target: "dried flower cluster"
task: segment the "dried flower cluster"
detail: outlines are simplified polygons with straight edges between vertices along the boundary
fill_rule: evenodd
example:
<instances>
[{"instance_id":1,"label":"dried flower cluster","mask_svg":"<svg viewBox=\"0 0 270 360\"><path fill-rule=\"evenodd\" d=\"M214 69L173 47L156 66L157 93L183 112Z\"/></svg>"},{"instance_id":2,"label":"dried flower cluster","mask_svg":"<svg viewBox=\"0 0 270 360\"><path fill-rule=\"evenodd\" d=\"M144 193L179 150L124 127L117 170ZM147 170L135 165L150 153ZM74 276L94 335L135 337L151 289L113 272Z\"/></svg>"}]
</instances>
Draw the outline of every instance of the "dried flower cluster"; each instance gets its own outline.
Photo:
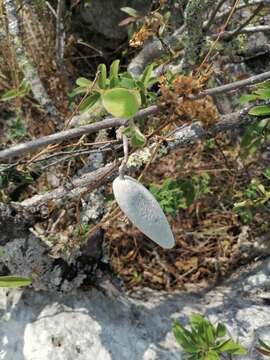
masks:
<instances>
[{"instance_id":1,"label":"dried flower cluster","mask_svg":"<svg viewBox=\"0 0 270 360\"><path fill-rule=\"evenodd\" d=\"M136 48L142 46L145 41L153 34L151 29L146 25L148 24L144 24L137 32L135 32L129 42L129 45L134 48Z\"/></svg>"},{"instance_id":2,"label":"dried flower cluster","mask_svg":"<svg viewBox=\"0 0 270 360\"><path fill-rule=\"evenodd\" d=\"M140 29L136 32L133 35L129 42L129 45L134 48L139 47L150 37L155 35L160 36L161 36L164 31L166 27L167 20L157 11L154 11L148 16L144 18L144 23Z\"/></svg>"},{"instance_id":3,"label":"dried flower cluster","mask_svg":"<svg viewBox=\"0 0 270 360\"><path fill-rule=\"evenodd\" d=\"M161 77L159 83L160 83L161 99L158 105L163 113L173 122L179 123L180 122L184 122L201 121L203 125L207 127L211 123L215 122L219 114L217 109L211 97L205 97L202 99L194 100L188 97L191 95L196 96L201 91L203 84L201 80L188 76L179 75L169 84L164 76Z\"/></svg>"}]
</instances>

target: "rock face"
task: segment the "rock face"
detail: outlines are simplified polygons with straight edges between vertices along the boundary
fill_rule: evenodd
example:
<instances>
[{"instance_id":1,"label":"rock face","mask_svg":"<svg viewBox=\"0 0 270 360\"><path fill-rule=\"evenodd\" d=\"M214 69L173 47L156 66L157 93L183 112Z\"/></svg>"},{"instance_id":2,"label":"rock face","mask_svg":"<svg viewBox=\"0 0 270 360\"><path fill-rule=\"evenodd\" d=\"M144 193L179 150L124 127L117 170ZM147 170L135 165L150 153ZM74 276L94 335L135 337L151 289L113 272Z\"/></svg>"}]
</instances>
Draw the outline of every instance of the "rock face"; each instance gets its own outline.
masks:
<instances>
[{"instance_id":1,"label":"rock face","mask_svg":"<svg viewBox=\"0 0 270 360\"><path fill-rule=\"evenodd\" d=\"M213 322L220 321L224 322L234 338L238 340L249 349L249 354L244 358L258 360L263 359L254 349L255 342L258 337L262 337L266 341L270 341L270 318L269 314L270 294L270 261L268 259L244 269L223 284L211 290L193 294L182 293L170 296L149 292L144 293L145 300L136 300L115 293L110 295L96 290L65 295L23 290L2 291L0 297L1 318L0 329L1 334L0 359L5 360L155 360L181 360L181 354L170 331L173 318L185 323L189 314L196 312L204 314Z\"/></svg>"},{"instance_id":2,"label":"rock face","mask_svg":"<svg viewBox=\"0 0 270 360\"><path fill-rule=\"evenodd\" d=\"M132 7L142 14L146 14L150 9L153 0L92 0L85 3L81 1L81 5L75 13L73 19L76 30L88 41L96 46L103 48L112 49L120 44L127 36L127 32L126 27L121 27L118 25L120 21L129 16L122 11L121 10L122 7Z\"/></svg>"}]
</instances>

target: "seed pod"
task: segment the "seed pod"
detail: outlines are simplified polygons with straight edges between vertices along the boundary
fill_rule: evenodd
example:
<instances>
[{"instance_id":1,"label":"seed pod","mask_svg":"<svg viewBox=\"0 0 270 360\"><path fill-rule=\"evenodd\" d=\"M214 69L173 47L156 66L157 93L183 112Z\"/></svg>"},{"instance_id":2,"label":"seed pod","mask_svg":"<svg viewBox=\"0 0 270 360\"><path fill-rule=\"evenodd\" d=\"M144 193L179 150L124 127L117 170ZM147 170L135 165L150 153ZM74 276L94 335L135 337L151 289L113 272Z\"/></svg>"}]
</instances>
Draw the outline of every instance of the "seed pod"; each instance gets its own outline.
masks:
<instances>
[{"instance_id":1,"label":"seed pod","mask_svg":"<svg viewBox=\"0 0 270 360\"><path fill-rule=\"evenodd\" d=\"M176 244L169 224L159 204L152 194L140 183L136 180L128 176L124 176L123 180L118 177L113 181L113 190L115 198L120 208L134 225L144 234L163 248L171 248Z\"/></svg>"}]
</instances>

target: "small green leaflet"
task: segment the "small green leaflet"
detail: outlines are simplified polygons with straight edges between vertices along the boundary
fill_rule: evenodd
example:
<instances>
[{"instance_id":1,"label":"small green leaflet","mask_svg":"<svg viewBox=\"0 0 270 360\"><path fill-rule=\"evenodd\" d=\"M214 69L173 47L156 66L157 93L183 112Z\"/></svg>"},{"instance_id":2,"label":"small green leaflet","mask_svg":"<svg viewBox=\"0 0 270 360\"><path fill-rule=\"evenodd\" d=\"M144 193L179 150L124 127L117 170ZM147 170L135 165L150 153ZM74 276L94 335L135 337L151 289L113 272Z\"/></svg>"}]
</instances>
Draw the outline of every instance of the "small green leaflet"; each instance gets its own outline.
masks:
<instances>
[{"instance_id":1,"label":"small green leaflet","mask_svg":"<svg viewBox=\"0 0 270 360\"><path fill-rule=\"evenodd\" d=\"M145 68L145 69L140 79L144 86L147 87L148 84L152 76L152 73L154 68L154 64L153 63L149 65Z\"/></svg>"},{"instance_id":2,"label":"small green leaflet","mask_svg":"<svg viewBox=\"0 0 270 360\"><path fill-rule=\"evenodd\" d=\"M214 348L217 350L222 353L224 352L229 353L236 355L244 355L246 354L246 350L239 344L235 342L231 339L228 339L220 345Z\"/></svg>"},{"instance_id":3,"label":"small green leaflet","mask_svg":"<svg viewBox=\"0 0 270 360\"><path fill-rule=\"evenodd\" d=\"M20 85L19 88L15 89L9 90L3 94L0 100L5 101L9 101L17 97L23 97L27 95L31 89L31 87L29 83L25 80L23 80Z\"/></svg>"},{"instance_id":4,"label":"small green leaflet","mask_svg":"<svg viewBox=\"0 0 270 360\"><path fill-rule=\"evenodd\" d=\"M220 323L218 323L216 330L216 336L220 337L224 337L226 334L226 328L224 324Z\"/></svg>"},{"instance_id":5,"label":"small green leaflet","mask_svg":"<svg viewBox=\"0 0 270 360\"><path fill-rule=\"evenodd\" d=\"M258 99L258 95L254 94L246 94L248 95L243 95L239 98L239 102L241 105L245 104L250 101L253 101Z\"/></svg>"},{"instance_id":6,"label":"small green leaflet","mask_svg":"<svg viewBox=\"0 0 270 360\"><path fill-rule=\"evenodd\" d=\"M121 10L122 11L129 15L129 16L134 17L138 17L140 16L138 12L134 9L130 7L122 7Z\"/></svg>"},{"instance_id":7,"label":"small green leaflet","mask_svg":"<svg viewBox=\"0 0 270 360\"><path fill-rule=\"evenodd\" d=\"M118 85L119 77L118 75L119 71L120 60L114 60L110 67L110 88L113 88L117 86Z\"/></svg>"},{"instance_id":8,"label":"small green leaflet","mask_svg":"<svg viewBox=\"0 0 270 360\"><path fill-rule=\"evenodd\" d=\"M92 85L94 83L88 79L84 78L85 77L81 77L76 80L76 84L80 87L88 87Z\"/></svg>"},{"instance_id":9,"label":"small green leaflet","mask_svg":"<svg viewBox=\"0 0 270 360\"><path fill-rule=\"evenodd\" d=\"M263 340L259 338L258 341L261 347L258 347L257 345L256 349L257 351L266 356L270 357L270 345L266 344Z\"/></svg>"},{"instance_id":10,"label":"small green leaflet","mask_svg":"<svg viewBox=\"0 0 270 360\"><path fill-rule=\"evenodd\" d=\"M99 74L98 79L98 84L101 89L106 89L107 83L107 72L106 65L104 64L100 64L98 67Z\"/></svg>"},{"instance_id":11,"label":"small green leaflet","mask_svg":"<svg viewBox=\"0 0 270 360\"><path fill-rule=\"evenodd\" d=\"M3 288L16 288L30 285L32 283L31 279L22 277L10 276L0 276L0 287Z\"/></svg>"},{"instance_id":12,"label":"small green leaflet","mask_svg":"<svg viewBox=\"0 0 270 360\"><path fill-rule=\"evenodd\" d=\"M132 146L136 148L141 147L145 145L146 140L145 136L141 133L140 129L133 123L132 122L129 126L124 129L123 133L128 136L131 140L131 142Z\"/></svg>"},{"instance_id":13,"label":"small green leaflet","mask_svg":"<svg viewBox=\"0 0 270 360\"><path fill-rule=\"evenodd\" d=\"M91 95L83 100L79 108L79 109L81 112L85 112L91 108L91 107L95 105L95 103L99 100L100 96L100 94L96 92Z\"/></svg>"},{"instance_id":14,"label":"small green leaflet","mask_svg":"<svg viewBox=\"0 0 270 360\"><path fill-rule=\"evenodd\" d=\"M260 106L256 106L252 108L249 112L250 115L257 116L261 116L270 115L270 106L266 105L258 105Z\"/></svg>"}]
</instances>

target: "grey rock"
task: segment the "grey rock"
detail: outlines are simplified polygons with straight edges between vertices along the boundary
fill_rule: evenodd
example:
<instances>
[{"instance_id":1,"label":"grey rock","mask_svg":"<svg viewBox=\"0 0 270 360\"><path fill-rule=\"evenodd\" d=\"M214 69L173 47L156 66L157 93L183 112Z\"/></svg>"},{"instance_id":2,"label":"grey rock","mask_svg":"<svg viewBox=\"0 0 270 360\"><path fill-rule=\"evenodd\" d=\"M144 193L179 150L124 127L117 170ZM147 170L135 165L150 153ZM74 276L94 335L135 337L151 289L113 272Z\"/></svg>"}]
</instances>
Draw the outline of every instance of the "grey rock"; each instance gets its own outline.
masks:
<instances>
[{"instance_id":1,"label":"grey rock","mask_svg":"<svg viewBox=\"0 0 270 360\"><path fill-rule=\"evenodd\" d=\"M8 291L0 290L0 337L1 341L0 354L1 360L137 360L181 360L181 353L171 332L172 320L176 319L185 324L189 315L195 312L202 313L215 323L221 321L225 323L232 336L248 348L248 355L242 359L263 360L254 347L259 336L266 341L270 341L270 328L269 305L269 291L263 288L269 276L270 261L267 259L249 266L234 274L227 281L211 290L194 293L182 293L171 295L145 290L133 298L122 295L118 292L109 296L98 290L94 289L85 292L79 291L75 293L62 295L45 292L36 292L30 289Z\"/></svg>"},{"instance_id":2,"label":"grey rock","mask_svg":"<svg viewBox=\"0 0 270 360\"><path fill-rule=\"evenodd\" d=\"M35 289L44 290L69 292L81 286L84 280L87 276L82 269L74 269L70 266L62 259L55 259L48 255L50 250L46 244L34 235L30 233L28 237L24 238L16 238L9 242L2 248L3 254L0 261L4 264L11 274L16 274L22 276L29 277L32 279L32 283Z\"/></svg>"},{"instance_id":3,"label":"grey rock","mask_svg":"<svg viewBox=\"0 0 270 360\"><path fill-rule=\"evenodd\" d=\"M91 0L87 6L82 1L78 11L74 14L73 22L77 31L93 45L111 49L120 44L127 36L127 31L126 27L120 27L119 22L129 16L120 10L123 7L132 7L142 14L146 14L150 9L152 2L151 0Z\"/></svg>"}]
</instances>

